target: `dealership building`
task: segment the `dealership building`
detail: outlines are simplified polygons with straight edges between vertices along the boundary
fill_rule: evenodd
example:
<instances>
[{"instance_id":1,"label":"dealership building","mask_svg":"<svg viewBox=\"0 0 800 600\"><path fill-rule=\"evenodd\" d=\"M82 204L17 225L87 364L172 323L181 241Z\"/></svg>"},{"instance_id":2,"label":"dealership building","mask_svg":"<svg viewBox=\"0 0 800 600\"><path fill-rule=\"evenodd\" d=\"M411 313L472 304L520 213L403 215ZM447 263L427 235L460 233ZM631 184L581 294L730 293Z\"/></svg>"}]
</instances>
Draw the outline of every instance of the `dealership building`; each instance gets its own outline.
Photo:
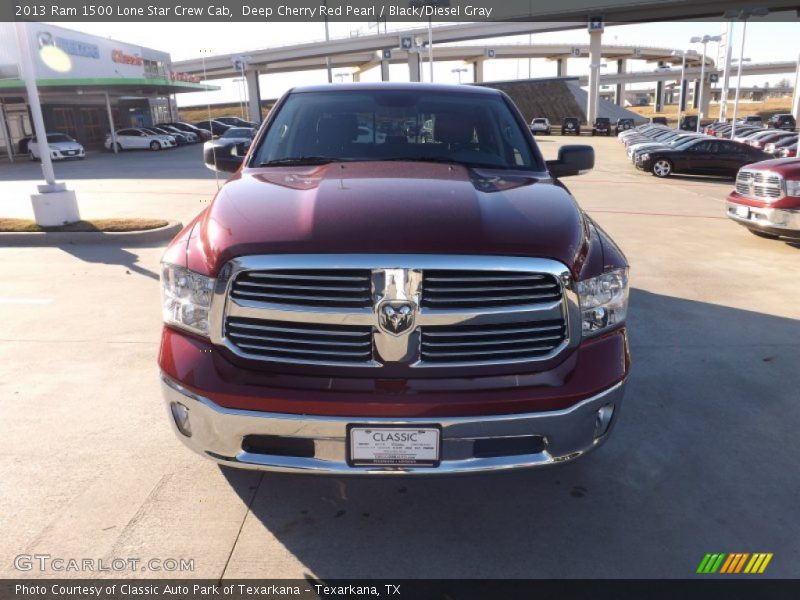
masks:
<instances>
[{"instance_id":1,"label":"dealership building","mask_svg":"<svg viewBox=\"0 0 800 600\"><path fill-rule=\"evenodd\" d=\"M200 83L200 78L173 71L169 53L87 34L44 23L26 23L27 40L33 60L35 74L46 130L70 135L88 148L101 148L107 133L114 129L147 126L177 118L174 94L217 89ZM27 141L33 131L25 85L21 75L19 48L14 23L0 23L0 158L13 160L27 153Z\"/></svg>"}]
</instances>

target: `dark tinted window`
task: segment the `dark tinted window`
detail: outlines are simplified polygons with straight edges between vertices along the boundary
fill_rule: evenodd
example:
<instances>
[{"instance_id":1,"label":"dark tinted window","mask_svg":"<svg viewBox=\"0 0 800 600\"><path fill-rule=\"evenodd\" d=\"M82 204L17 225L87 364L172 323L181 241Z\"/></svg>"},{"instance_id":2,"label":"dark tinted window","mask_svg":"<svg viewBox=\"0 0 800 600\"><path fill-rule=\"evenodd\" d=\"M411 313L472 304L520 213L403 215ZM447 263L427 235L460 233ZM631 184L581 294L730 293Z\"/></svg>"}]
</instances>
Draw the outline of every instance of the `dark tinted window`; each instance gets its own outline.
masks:
<instances>
[{"instance_id":1,"label":"dark tinted window","mask_svg":"<svg viewBox=\"0 0 800 600\"><path fill-rule=\"evenodd\" d=\"M512 111L500 95L415 90L349 90L338 92L303 92L290 95L280 108L255 155L255 165L308 157L366 161L395 160L450 161L475 166L542 170L538 155L528 144L527 127L523 130Z\"/></svg>"}]
</instances>

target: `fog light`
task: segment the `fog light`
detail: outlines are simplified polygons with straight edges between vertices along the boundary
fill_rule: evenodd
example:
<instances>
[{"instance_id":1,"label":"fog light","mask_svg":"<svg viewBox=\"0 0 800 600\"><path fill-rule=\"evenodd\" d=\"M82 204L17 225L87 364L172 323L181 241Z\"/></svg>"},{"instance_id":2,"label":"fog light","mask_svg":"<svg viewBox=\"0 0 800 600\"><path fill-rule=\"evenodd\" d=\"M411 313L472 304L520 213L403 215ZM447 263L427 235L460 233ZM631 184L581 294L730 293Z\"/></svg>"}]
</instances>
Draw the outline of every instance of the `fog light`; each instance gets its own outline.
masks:
<instances>
[{"instance_id":1,"label":"fog light","mask_svg":"<svg viewBox=\"0 0 800 600\"><path fill-rule=\"evenodd\" d=\"M182 404L177 402L172 402L170 405L172 416L179 431L186 437L191 437L192 434L189 419L189 409Z\"/></svg>"},{"instance_id":2,"label":"fog light","mask_svg":"<svg viewBox=\"0 0 800 600\"><path fill-rule=\"evenodd\" d=\"M596 416L594 438L597 439L603 436L608 430L612 420L614 411L614 404L607 404L598 409Z\"/></svg>"}]
</instances>

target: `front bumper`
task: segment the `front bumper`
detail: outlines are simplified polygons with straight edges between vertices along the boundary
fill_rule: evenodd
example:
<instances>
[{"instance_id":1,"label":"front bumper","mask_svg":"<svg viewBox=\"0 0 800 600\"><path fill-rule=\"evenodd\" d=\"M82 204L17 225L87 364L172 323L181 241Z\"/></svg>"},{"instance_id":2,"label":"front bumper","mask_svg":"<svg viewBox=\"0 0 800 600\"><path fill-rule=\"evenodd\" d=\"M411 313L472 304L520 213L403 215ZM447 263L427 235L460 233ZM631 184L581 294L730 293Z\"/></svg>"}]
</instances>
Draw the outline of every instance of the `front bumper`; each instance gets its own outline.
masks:
<instances>
[{"instance_id":1,"label":"front bumper","mask_svg":"<svg viewBox=\"0 0 800 600\"><path fill-rule=\"evenodd\" d=\"M795 210L778 208L750 206L726 201L726 213L729 218L749 228L754 229L781 236L800 238L800 210ZM743 207L747 209L747 214L739 212Z\"/></svg>"},{"instance_id":2,"label":"front bumper","mask_svg":"<svg viewBox=\"0 0 800 600\"><path fill-rule=\"evenodd\" d=\"M575 459L603 443L616 422L623 396L624 380L599 393L563 410L489 416L413 418L338 417L283 414L225 408L202 396L192 392L162 373L161 380L170 420L177 435L189 448L206 457L230 466L274 471L328 474L441 474L495 471L550 465ZM347 425L352 423L375 425L440 425L442 433L441 462L438 467L398 467L390 466L350 467L346 460ZM260 435L313 443L313 455L264 454L245 451L243 445L244 437ZM497 440L541 437L542 449L533 453L475 457L475 440ZM171 408L172 403L178 403L188 409L191 437L182 434L175 421ZM610 418L603 422L599 417L601 407Z\"/></svg>"}]
</instances>

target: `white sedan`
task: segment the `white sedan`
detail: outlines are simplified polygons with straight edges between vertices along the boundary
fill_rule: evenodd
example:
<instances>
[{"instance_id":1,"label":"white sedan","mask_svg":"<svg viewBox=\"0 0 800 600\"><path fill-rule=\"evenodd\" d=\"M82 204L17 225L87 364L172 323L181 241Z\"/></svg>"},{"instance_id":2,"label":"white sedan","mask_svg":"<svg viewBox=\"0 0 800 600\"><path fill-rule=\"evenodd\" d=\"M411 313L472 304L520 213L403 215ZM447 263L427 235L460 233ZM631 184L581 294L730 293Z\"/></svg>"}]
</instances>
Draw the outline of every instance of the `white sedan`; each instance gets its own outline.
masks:
<instances>
[{"instance_id":1,"label":"white sedan","mask_svg":"<svg viewBox=\"0 0 800 600\"><path fill-rule=\"evenodd\" d=\"M85 159L85 151L82 145L66 134L58 133L47 133L47 145L52 160L61 160L70 158ZM28 142L28 152L29 156L32 161L41 160L41 151L35 137Z\"/></svg>"},{"instance_id":2,"label":"white sedan","mask_svg":"<svg viewBox=\"0 0 800 600\"><path fill-rule=\"evenodd\" d=\"M138 128L130 128L116 131L117 150L141 149L160 150L166 148L171 148L177 146L174 137L170 136L152 133ZM112 136L107 134L104 144L106 149L112 150Z\"/></svg>"}]
</instances>

